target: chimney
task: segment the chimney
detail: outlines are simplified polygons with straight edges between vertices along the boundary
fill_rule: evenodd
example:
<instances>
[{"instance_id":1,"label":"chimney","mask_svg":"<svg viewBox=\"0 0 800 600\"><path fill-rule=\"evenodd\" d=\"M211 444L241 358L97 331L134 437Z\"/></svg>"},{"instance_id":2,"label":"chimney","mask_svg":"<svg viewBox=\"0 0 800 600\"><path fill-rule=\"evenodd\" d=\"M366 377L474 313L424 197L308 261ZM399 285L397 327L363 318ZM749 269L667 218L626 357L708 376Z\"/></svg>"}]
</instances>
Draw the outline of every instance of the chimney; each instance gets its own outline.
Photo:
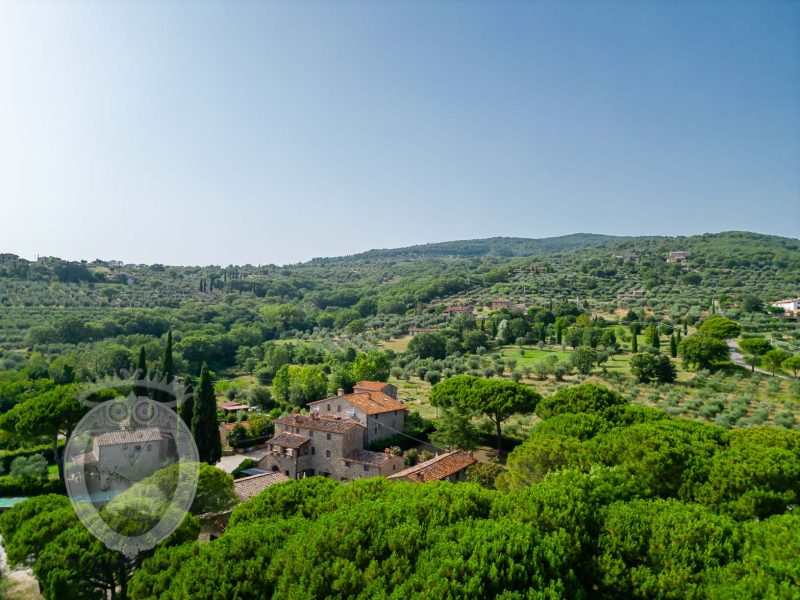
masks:
<instances>
[{"instance_id":1,"label":"chimney","mask_svg":"<svg viewBox=\"0 0 800 600\"><path fill-rule=\"evenodd\" d=\"M341 397L342 396L344 395L344 388L339 387L337 391L337 396Z\"/></svg>"}]
</instances>

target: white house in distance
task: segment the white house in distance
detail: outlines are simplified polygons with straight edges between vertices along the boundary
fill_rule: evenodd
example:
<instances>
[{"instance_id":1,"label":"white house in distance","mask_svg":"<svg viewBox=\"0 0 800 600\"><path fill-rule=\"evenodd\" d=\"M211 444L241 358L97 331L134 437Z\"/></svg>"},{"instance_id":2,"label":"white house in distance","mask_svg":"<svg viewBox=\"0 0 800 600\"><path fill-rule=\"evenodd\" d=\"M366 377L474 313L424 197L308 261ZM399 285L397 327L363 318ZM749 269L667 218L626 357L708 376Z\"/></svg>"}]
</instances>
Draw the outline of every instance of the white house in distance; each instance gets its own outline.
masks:
<instances>
[{"instance_id":1,"label":"white house in distance","mask_svg":"<svg viewBox=\"0 0 800 600\"><path fill-rule=\"evenodd\" d=\"M781 308L783 309L785 314L792 316L797 315L800 310L800 298L793 299L787 299L776 301L771 303L771 306Z\"/></svg>"}]
</instances>

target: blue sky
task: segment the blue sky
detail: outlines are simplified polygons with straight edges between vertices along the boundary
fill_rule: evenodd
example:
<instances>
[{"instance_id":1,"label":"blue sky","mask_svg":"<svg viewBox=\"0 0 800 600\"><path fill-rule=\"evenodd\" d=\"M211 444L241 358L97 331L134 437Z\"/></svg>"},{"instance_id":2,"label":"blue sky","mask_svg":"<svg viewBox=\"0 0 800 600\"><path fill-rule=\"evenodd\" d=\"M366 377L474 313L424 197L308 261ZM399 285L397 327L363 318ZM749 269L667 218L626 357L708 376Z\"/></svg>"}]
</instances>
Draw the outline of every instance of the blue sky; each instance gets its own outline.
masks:
<instances>
[{"instance_id":1,"label":"blue sky","mask_svg":"<svg viewBox=\"0 0 800 600\"><path fill-rule=\"evenodd\" d=\"M672 235L738 229L796 237L800 234L800 2L388 2L126 2L8 1L0 3L0 251L91 259L96 257L176 264L284 263L415 243L502 235L541 237L577 232Z\"/></svg>"}]
</instances>

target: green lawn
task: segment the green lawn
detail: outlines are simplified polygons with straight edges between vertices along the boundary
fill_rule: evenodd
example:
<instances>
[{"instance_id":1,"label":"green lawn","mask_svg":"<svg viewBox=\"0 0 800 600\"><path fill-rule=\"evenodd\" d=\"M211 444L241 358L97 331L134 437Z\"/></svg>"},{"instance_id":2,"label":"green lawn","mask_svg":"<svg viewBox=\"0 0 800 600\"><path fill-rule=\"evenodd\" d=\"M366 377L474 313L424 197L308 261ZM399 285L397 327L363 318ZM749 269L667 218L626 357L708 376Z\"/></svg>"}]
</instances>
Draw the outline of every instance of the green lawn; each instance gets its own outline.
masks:
<instances>
[{"instance_id":1,"label":"green lawn","mask_svg":"<svg viewBox=\"0 0 800 600\"><path fill-rule=\"evenodd\" d=\"M531 366L535 363L544 359L550 356L554 356L560 360L568 356L570 352L561 350L560 347L539 349L537 346L525 346L521 348L518 346L507 346L488 354L495 355L499 352L504 359L515 359L519 367Z\"/></svg>"}]
</instances>

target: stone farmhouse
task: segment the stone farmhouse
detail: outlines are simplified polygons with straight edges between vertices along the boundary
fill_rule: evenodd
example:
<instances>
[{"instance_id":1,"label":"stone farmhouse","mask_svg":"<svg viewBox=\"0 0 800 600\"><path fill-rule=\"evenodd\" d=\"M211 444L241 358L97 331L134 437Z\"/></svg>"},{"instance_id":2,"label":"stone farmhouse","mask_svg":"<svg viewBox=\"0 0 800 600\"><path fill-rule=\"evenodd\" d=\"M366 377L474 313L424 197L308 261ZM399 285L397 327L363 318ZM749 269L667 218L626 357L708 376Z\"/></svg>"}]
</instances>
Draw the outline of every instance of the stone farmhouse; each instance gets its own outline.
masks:
<instances>
[{"instance_id":1,"label":"stone farmhouse","mask_svg":"<svg viewBox=\"0 0 800 600\"><path fill-rule=\"evenodd\" d=\"M309 410L313 414L336 416L352 419L366 428L364 432L365 437L363 447L367 448L375 441L388 438L405 431L405 421L408 411L404 403L397 400L397 388L391 384L379 382L362 381L355 384L353 393L347 394L340 388L337 396L309 403Z\"/></svg>"},{"instance_id":2,"label":"stone farmhouse","mask_svg":"<svg viewBox=\"0 0 800 600\"><path fill-rule=\"evenodd\" d=\"M447 306L442 312L446 315L451 317L462 316L473 316L473 310L471 307L463 306Z\"/></svg>"},{"instance_id":3,"label":"stone farmhouse","mask_svg":"<svg viewBox=\"0 0 800 600\"><path fill-rule=\"evenodd\" d=\"M684 251L670 251L667 257L666 262L672 264L672 263L683 264L687 262L689 257L689 253Z\"/></svg>"},{"instance_id":4,"label":"stone farmhouse","mask_svg":"<svg viewBox=\"0 0 800 600\"><path fill-rule=\"evenodd\" d=\"M396 388L389 384L374 382L358 382L352 394L344 394L342 389L337 396L309 404L310 414L292 414L275 420L275 436L267 441L267 453L256 466L269 472L282 473L291 479L317 475L332 477L344 482L362 478L382 476L386 477L403 469L404 459L386 452L373 452L366 449L375 441L390 437L404 430L407 410L404 404L396 399Z\"/></svg>"}]
</instances>

